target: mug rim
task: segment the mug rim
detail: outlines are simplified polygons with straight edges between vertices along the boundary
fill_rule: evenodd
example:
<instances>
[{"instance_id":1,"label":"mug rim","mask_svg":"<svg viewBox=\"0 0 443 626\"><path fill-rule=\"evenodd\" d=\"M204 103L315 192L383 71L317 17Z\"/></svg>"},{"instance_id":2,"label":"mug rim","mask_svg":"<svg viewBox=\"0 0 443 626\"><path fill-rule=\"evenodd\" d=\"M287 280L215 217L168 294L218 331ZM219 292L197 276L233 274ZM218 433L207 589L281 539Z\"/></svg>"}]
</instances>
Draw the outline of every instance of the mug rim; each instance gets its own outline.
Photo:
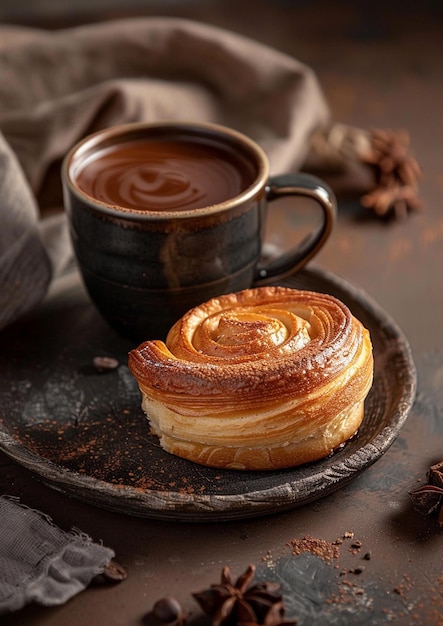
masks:
<instances>
[{"instance_id":1,"label":"mug rim","mask_svg":"<svg viewBox=\"0 0 443 626\"><path fill-rule=\"evenodd\" d=\"M269 178L269 162L265 152L258 143L243 133L229 127L216 123L209 122L179 121L169 121L125 123L108 127L97 131L86 136L74 144L65 156L62 163L62 180L69 190L73 194L101 213L136 221L165 220L190 219L228 211L252 200L265 188ZM248 153L254 156L257 167L257 175L249 186L231 198L224 201L199 208L189 209L180 209L171 211L129 208L111 204L100 200L88 194L77 185L72 172L75 157L86 156L89 150L102 146L116 138L125 138L138 137L142 140L144 131L160 132L165 129L172 135L174 131L201 137L203 133L222 140L228 138L233 142L246 148Z\"/></svg>"}]
</instances>

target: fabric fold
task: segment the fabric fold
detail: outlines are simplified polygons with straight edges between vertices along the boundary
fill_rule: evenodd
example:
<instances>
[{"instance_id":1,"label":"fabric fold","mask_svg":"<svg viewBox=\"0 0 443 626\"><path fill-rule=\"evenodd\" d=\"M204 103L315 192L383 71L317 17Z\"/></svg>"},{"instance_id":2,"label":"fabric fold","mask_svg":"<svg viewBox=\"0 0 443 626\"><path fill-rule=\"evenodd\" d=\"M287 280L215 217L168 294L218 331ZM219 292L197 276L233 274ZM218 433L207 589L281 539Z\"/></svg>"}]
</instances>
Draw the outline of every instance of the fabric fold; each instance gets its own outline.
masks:
<instances>
[{"instance_id":1,"label":"fabric fold","mask_svg":"<svg viewBox=\"0 0 443 626\"><path fill-rule=\"evenodd\" d=\"M60 241L70 247L65 220L60 221L58 231L52 227L43 239L39 229L47 230L43 223L47 215L63 211L59 166L68 149L84 136L102 128L129 122L152 122L169 120L210 121L230 126L250 136L260 144L268 154L272 173L298 170L306 157L312 134L331 119L327 103L314 71L298 60L243 36L215 27L179 18L157 17L119 20L54 31L0 25L0 154L2 190L0 201L0 330L40 302L59 267ZM17 221L27 248L17 246Z\"/></svg>"},{"instance_id":2,"label":"fabric fold","mask_svg":"<svg viewBox=\"0 0 443 626\"><path fill-rule=\"evenodd\" d=\"M78 531L65 532L56 526L51 519L42 513L20 504L16 499L8 497L0 497L0 518L2 522L2 531L0 535L0 615L18 610L29 603L34 602L47 606L54 606L62 604L87 587L94 577L102 572L115 555L113 550L93 542L91 538Z\"/></svg>"}]
</instances>

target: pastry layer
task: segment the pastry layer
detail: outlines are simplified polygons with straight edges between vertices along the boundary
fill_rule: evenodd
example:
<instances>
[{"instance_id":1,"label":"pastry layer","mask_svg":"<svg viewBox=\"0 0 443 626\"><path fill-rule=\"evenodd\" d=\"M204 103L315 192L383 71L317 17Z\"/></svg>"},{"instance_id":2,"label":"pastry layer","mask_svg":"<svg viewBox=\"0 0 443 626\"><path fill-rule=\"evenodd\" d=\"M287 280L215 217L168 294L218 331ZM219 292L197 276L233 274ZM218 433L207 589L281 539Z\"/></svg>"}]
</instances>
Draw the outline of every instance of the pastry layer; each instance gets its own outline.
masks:
<instances>
[{"instance_id":1,"label":"pastry layer","mask_svg":"<svg viewBox=\"0 0 443 626\"><path fill-rule=\"evenodd\" d=\"M172 327L165 342L147 341L129 353L129 365L142 393L142 405L154 433L159 436L162 447L171 453L205 465L235 469L260 470L290 467L325 457L357 432L363 418L363 404L372 384L373 360L369 333L342 302L329 295L280 287L261 287L215 298L191 310Z\"/></svg>"}]
</instances>

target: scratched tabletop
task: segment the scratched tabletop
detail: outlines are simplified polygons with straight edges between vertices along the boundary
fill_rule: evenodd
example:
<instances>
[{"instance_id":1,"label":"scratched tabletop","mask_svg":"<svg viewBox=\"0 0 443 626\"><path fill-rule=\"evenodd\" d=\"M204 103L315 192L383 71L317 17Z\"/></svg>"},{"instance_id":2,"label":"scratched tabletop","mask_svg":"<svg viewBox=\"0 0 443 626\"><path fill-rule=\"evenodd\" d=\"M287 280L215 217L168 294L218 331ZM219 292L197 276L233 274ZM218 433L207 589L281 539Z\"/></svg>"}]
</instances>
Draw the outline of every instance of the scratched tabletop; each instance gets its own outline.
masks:
<instances>
[{"instance_id":1,"label":"scratched tabletop","mask_svg":"<svg viewBox=\"0 0 443 626\"><path fill-rule=\"evenodd\" d=\"M150 623L149 613L157 599L172 595L197 620L200 611L192 594L219 582L222 568L227 565L235 577L254 564L257 579L278 582L284 595L286 617L296 619L299 625L391 624L443 625L443 533L435 515L424 515L413 509L410 492L426 484L429 467L443 459L443 121L443 56L440 49L443 36L443 11L439 3L326 2L300 2L255 0L207 2L122 3L78 5L70 11L50 14L45 3L33 2L32 14L16 9L11 18L18 23L55 28L87 21L138 15L171 15L197 19L253 37L305 62L314 69L325 92L334 120L365 129L381 128L409 130L412 149L421 166L420 197L424 208L397 220L380 219L349 195L339 194L339 220L327 245L315 261L315 267L328 272L365 292L398 326L407 340L417 372L417 393L408 417L389 448L377 460L337 490L295 508L249 518L214 521L155 519L110 510L54 489L28 468L0 452L0 491L20 498L24 503L47 514L63 529L78 528L114 550L118 561L128 573L123 583L90 587L59 608L49 608L33 605L2 619L2 626L82 626L89 624L112 626L138 626ZM284 248L292 242L292 219L285 203L270 216L270 243ZM34 354L26 355L28 370ZM2 7L6 20L8 1Z\"/></svg>"}]
</instances>

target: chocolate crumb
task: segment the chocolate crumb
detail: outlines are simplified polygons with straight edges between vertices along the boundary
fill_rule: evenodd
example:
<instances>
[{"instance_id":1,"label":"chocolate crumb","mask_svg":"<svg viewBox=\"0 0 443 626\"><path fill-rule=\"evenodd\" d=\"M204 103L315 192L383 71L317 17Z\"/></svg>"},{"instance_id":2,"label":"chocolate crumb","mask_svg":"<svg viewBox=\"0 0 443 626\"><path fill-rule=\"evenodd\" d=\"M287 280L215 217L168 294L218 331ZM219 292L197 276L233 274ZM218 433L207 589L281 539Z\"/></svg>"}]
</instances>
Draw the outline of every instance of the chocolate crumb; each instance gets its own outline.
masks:
<instances>
[{"instance_id":1,"label":"chocolate crumb","mask_svg":"<svg viewBox=\"0 0 443 626\"><path fill-rule=\"evenodd\" d=\"M365 553L362 558L365 560L369 561L371 559L371 555L372 556L370 551L369 551Z\"/></svg>"},{"instance_id":2,"label":"chocolate crumb","mask_svg":"<svg viewBox=\"0 0 443 626\"><path fill-rule=\"evenodd\" d=\"M342 538L338 538L332 542L332 545L341 545L343 544L343 540Z\"/></svg>"}]
</instances>

